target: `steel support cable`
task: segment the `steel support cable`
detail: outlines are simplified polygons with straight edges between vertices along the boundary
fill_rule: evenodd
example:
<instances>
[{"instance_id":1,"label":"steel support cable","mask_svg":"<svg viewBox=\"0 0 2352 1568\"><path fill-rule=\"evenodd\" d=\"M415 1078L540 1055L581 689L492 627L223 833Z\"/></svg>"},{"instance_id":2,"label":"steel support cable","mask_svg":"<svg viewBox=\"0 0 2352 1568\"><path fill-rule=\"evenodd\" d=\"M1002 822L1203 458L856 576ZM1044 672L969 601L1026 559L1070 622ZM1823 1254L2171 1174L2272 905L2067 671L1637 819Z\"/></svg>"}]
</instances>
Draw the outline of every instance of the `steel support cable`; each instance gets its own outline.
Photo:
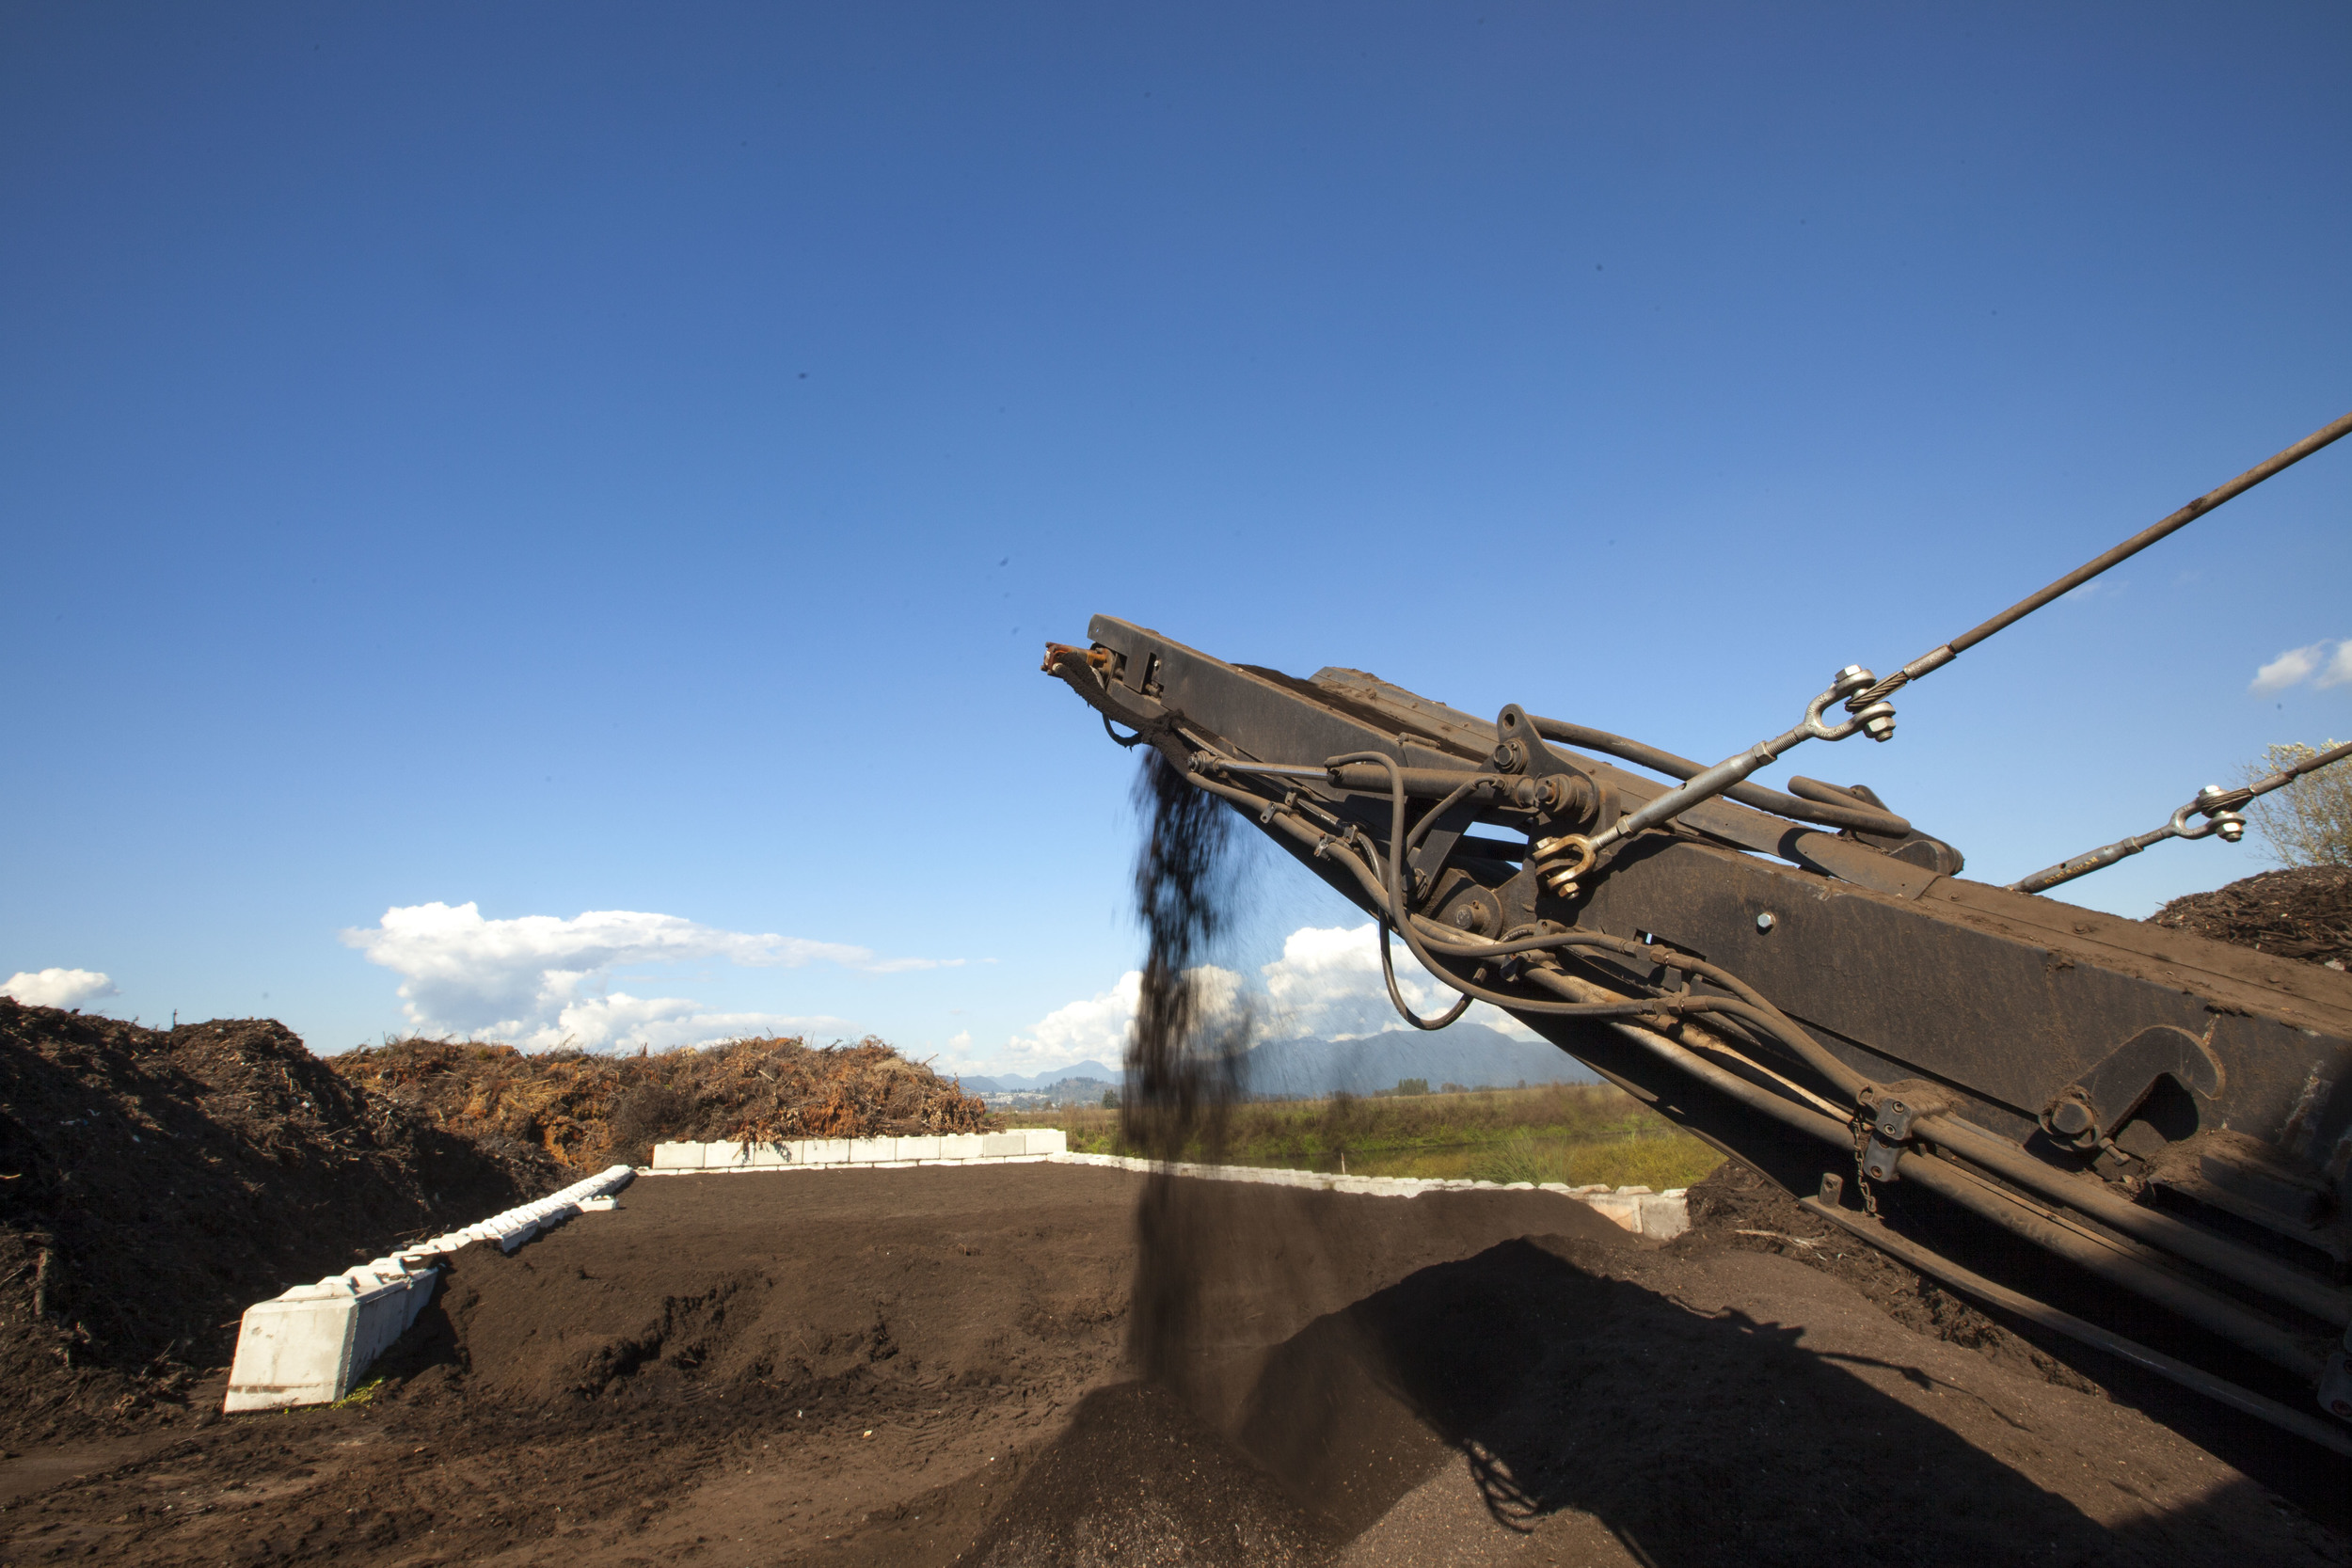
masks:
<instances>
[{"instance_id":1,"label":"steel support cable","mask_svg":"<svg viewBox=\"0 0 2352 1568\"><path fill-rule=\"evenodd\" d=\"M2218 792L2209 800L2200 800L2196 804L2200 811L2233 811L2256 798L2294 783L2297 779L2352 756L2352 742L2346 742L2311 756L2251 784Z\"/></svg>"},{"instance_id":2,"label":"steel support cable","mask_svg":"<svg viewBox=\"0 0 2352 1568\"><path fill-rule=\"evenodd\" d=\"M1799 1204L1817 1217L1836 1225L1909 1266L2012 1315L2068 1337L2343 1455L2352 1456L2352 1433L2319 1417L2298 1411L1994 1282L1878 1222L1820 1198L1805 1198Z\"/></svg>"},{"instance_id":3,"label":"steel support cable","mask_svg":"<svg viewBox=\"0 0 2352 1568\"><path fill-rule=\"evenodd\" d=\"M1881 700L1953 659L1957 656L2175 531L2233 498L2352 432L2352 412L2343 417L2186 505L2032 595L1907 664L1851 699L1849 706Z\"/></svg>"},{"instance_id":4,"label":"steel support cable","mask_svg":"<svg viewBox=\"0 0 2352 1568\"><path fill-rule=\"evenodd\" d=\"M1724 798L1779 816L1855 831L1900 837L1913 832L1912 823L1898 815L1870 808L1857 801L1820 801L1743 782L1723 791ZM1532 715L1528 719L1540 736L1611 755L1686 782L1709 766L1606 731ZM1792 789L1802 783L1819 785L1819 781L1792 780Z\"/></svg>"},{"instance_id":5,"label":"steel support cable","mask_svg":"<svg viewBox=\"0 0 2352 1568\"><path fill-rule=\"evenodd\" d=\"M2172 1216L2117 1196L2102 1182L2072 1176L2033 1157L2009 1140L1947 1112L1914 1119L1913 1132L2001 1178L2107 1227L2202 1266L2339 1328L2352 1323L2352 1294L2300 1273L2288 1263Z\"/></svg>"},{"instance_id":6,"label":"steel support cable","mask_svg":"<svg viewBox=\"0 0 2352 1568\"><path fill-rule=\"evenodd\" d=\"M2348 741L2252 783L2227 790L2211 784L2173 814L2166 825L2060 863L2008 885L2008 892L2040 893L2099 870L2169 838L2198 839L2219 832L2232 843L2242 835L2245 824L2235 809L2302 777L2352 756L2352 743ZM2208 820L2194 828L2187 825L2187 816L2194 811Z\"/></svg>"}]
</instances>

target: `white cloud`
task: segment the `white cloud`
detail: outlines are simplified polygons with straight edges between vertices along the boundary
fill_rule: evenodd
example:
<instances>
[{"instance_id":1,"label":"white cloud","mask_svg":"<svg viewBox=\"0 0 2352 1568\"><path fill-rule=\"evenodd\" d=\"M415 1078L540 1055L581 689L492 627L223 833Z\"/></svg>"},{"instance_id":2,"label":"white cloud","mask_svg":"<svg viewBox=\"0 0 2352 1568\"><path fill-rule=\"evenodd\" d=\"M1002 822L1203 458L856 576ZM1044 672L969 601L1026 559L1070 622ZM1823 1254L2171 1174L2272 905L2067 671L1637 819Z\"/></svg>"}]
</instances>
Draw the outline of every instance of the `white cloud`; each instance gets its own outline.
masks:
<instances>
[{"instance_id":1,"label":"white cloud","mask_svg":"<svg viewBox=\"0 0 2352 1568\"><path fill-rule=\"evenodd\" d=\"M2338 641L2333 655L2314 681L2315 686L2323 689L2352 683L2352 640Z\"/></svg>"},{"instance_id":2,"label":"white cloud","mask_svg":"<svg viewBox=\"0 0 2352 1568\"><path fill-rule=\"evenodd\" d=\"M1348 1039L1409 1027L1395 1014L1380 973L1376 924L1350 927L1302 927L1286 938L1280 958L1262 966L1256 986L1233 971L1208 965L1195 972L1204 986L1203 1005L1212 1027L1248 1007L1259 1038L1269 1040L1311 1037ZM1141 973L1130 970L1111 990L1057 1009L1024 1033L1011 1037L989 1069L1032 1073L1090 1058L1116 1065L1124 1053L1140 997ZM1394 948L1398 990L1418 1013L1430 1017L1451 1006L1457 994L1429 974L1399 941ZM1505 1013L1481 1002L1464 1016L1518 1039L1538 1037Z\"/></svg>"},{"instance_id":3,"label":"white cloud","mask_svg":"<svg viewBox=\"0 0 2352 1568\"><path fill-rule=\"evenodd\" d=\"M1140 996L1141 972L1130 970L1108 991L1058 1007L1025 1033L1009 1038L996 1061L1003 1069L1020 1071L1037 1070L1090 1058L1113 1063L1123 1053Z\"/></svg>"},{"instance_id":4,"label":"white cloud","mask_svg":"<svg viewBox=\"0 0 2352 1568\"><path fill-rule=\"evenodd\" d=\"M679 1043L838 1024L840 1020L762 1013L715 1013L685 998L638 998L605 989L611 971L622 965L714 958L747 967L800 967L818 960L877 974L953 965L962 960L881 958L865 947L720 929L666 914L619 911L589 911L568 919L546 915L485 920L473 901L453 907L438 902L389 909L376 927L344 930L342 941L404 978L398 991L409 1024L421 1032L486 1036L533 1049L569 1042L590 1048Z\"/></svg>"},{"instance_id":5,"label":"white cloud","mask_svg":"<svg viewBox=\"0 0 2352 1568\"><path fill-rule=\"evenodd\" d=\"M88 1001L119 994L119 990L107 974L98 972L53 967L37 972L18 972L0 987L0 993L26 1005L66 1008L76 1007Z\"/></svg>"},{"instance_id":6,"label":"white cloud","mask_svg":"<svg viewBox=\"0 0 2352 1568\"><path fill-rule=\"evenodd\" d=\"M645 1046L656 1050L719 1039L841 1031L847 1021L822 1015L805 1017L758 1012L717 1012L705 1010L700 1004L684 998L636 998L623 991L568 1004L551 1022L511 1041L525 1049L545 1049L565 1044L587 1050L618 1050Z\"/></svg>"},{"instance_id":7,"label":"white cloud","mask_svg":"<svg viewBox=\"0 0 2352 1568\"><path fill-rule=\"evenodd\" d=\"M1355 927L1302 927L1286 938L1281 958L1262 967L1263 983L1270 1005L1263 1028L1268 1038L1319 1037L1345 1039L1408 1027L1396 1014L1380 972L1378 926L1369 922ZM1392 939L1393 965L1400 993L1418 1014L1431 1017L1452 1006L1458 994L1430 974L1400 939ZM1518 1037L1536 1037L1506 1014L1482 1002L1473 1005L1464 1017Z\"/></svg>"},{"instance_id":8,"label":"white cloud","mask_svg":"<svg viewBox=\"0 0 2352 1568\"><path fill-rule=\"evenodd\" d=\"M2256 695L2269 695L2289 689L2317 674L2312 684L2323 689L2352 682L2352 641L2324 640L2281 653L2274 660L2259 668L2249 690Z\"/></svg>"}]
</instances>

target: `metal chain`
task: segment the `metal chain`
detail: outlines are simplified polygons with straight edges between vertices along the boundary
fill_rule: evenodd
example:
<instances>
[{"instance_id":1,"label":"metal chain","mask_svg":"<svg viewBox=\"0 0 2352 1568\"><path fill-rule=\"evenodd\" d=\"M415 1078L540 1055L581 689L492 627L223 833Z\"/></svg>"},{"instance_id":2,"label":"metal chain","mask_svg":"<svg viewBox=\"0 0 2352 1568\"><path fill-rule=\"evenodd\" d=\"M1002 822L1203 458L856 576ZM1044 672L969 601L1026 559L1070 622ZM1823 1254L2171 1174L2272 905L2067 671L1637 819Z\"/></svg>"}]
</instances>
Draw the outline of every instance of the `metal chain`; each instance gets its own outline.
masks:
<instances>
[{"instance_id":1,"label":"metal chain","mask_svg":"<svg viewBox=\"0 0 2352 1568\"><path fill-rule=\"evenodd\" d=\"M1858 1112L1853 1117L1851 1124L1853 1134L1853 1149L1856 1171L1856 1184L1867 1211L1874 1219L1880 1215L1877 1201L1867 1178L1865 1157L1869 1124Z\"/></svg>"}]
</instances>

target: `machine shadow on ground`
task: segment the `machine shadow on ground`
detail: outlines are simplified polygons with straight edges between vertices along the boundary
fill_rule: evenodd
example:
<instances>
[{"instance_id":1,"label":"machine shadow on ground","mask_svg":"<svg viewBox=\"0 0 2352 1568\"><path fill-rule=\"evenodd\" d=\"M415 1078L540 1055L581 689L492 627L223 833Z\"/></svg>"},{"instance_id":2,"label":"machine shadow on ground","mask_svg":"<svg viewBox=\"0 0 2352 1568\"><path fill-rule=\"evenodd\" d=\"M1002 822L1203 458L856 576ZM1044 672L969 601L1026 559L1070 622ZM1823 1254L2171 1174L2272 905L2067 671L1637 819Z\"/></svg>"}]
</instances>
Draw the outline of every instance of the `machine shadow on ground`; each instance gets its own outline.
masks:
<instances>
[{"instance_id":1,"label":"machine shadow on ground","mask_svg":"<svg viewBox=\"0 0 2352 1568\"><path fill-rule=\"evenodd\" d=\"M2114 1532L1953 1430L1866 1382L1869 1358L1821 1354L1798 1343L1804 1331L1726 1310L1712 1317L1605 1272L1605 1256L1589 1243L1550 1237L1508 1241L1464 1260L1429 1267L1311 1324L1269 1354L1239 1414L1238 1443L1339 1538L1354 1537L1442 1464L1465 1464L1493 1521L1521 1532L1565 1509L1599 1518L1638 1560L1668 1568L1833 1560L1847 1554L1894 1561L2242 1561L2245 1544L2207 1501L2166 1513L2160 1528ZM2017 1429L1998 1406L1911 1367L1874 1363L1934 1399L1973 1402Z\"/></svg>"}]
</instances>

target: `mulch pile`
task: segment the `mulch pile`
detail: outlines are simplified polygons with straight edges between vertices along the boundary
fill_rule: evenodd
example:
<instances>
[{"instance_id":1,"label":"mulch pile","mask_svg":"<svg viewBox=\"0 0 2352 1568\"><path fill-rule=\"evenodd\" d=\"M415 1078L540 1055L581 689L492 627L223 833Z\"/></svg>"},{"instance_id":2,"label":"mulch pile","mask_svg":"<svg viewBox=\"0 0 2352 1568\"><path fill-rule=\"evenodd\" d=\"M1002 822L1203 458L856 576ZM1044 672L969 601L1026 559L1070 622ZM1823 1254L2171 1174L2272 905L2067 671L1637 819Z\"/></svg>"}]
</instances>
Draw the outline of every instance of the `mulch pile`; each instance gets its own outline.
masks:
<instances>
[{"instance_id":1,"label":"mulch pile","mask_svg":"<svg viewBox=\"0 0 2352 1568\"><path fill-rule=\"evenodd\" d=\"M162 1030L0 998L0 1446L129 1432L199 1417L218 1393L193 1394L203 1370L226 1367L245 1307L407 1242L479 1220L615 1162L644 1163L656 1139L875 1135L977 1130L986 1125L983 1102L875 1040L827 1050L783 1038L631 1057L526 1056L511 1048L414 1040L323 1061L276 1021L219 1021Z\"/></svg>"},{"instance_id":2,"label":"mulch pile","mask_svg":"<svg viewBox=\"0 0 2352 1568\"><path fill-rule=\"evenodd\" d=\"M560 1185L559 1166L529 1147L459 1138L341 1078L275 1021L216 1022L161 1030L0 999L0 1437L38 1439L186 1418L195 1370L227 1363L245 1306L366 1259L396 1241L470 1222Z\"/></svg>"},{"instance_id":3,"label":"mulch pile","mask_svg":"<svg viewBox=\"0 0 2352 1568\"><path fill-rule=\"evenodd\" d=\"M511 1047L414 1038L336 1057L330 1066L347 1081L419 1113L437 1126L472 1139L494 1138L534 1147L574 1170L595 1170L615 1163L646 1164L654 1141L916 1135L977 1132L988 1124L983 1101L873 1037L853 1045L812 1049L803 1039L781 1037L620 1057L568 1051L528 1055Z\"/></svg>"},{"instance_id":4,"label":"mulch pile","mask_svg":"<svg viewBox=\"0 0 2352 1568\"><path fill-rule=\"evenodd\" d=\"M2352 965L2352 867L2312 866L2264 873L2210 892L2189 895L2165 904L2150 920L2153 924L2291 958L2345 968Z\"/></svg>"}]
</instances>

